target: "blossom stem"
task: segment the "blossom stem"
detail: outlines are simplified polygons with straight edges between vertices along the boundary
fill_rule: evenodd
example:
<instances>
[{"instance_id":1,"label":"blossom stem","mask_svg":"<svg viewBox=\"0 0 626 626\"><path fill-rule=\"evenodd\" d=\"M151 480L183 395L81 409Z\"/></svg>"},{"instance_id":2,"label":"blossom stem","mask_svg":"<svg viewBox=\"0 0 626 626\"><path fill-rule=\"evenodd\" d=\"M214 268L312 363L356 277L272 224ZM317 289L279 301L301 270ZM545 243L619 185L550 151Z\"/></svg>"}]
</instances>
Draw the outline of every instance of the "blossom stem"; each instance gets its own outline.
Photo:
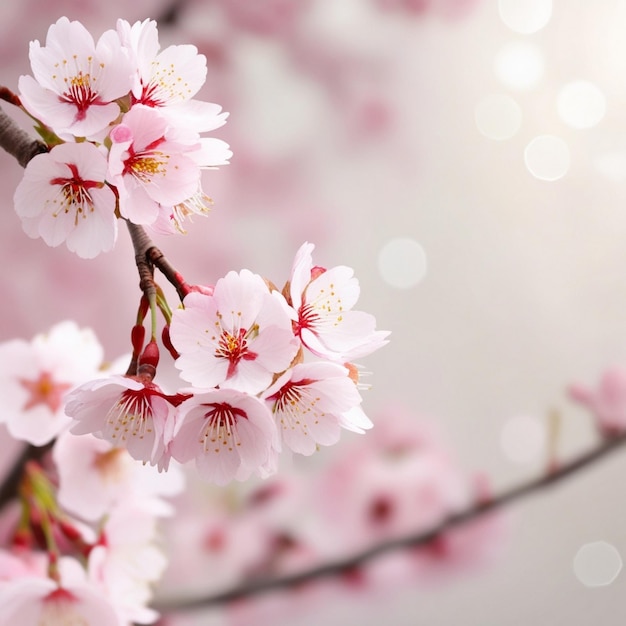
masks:
<instances>
[{"instance_id":1,"label":"blossom stem","mask_svg":"<svg viewBox=\"0 0 626 626\"><path fill-rule=\"evenodd\" d=\"M27 163L38 154L48 152L47 146L43 143L33 139L22 129L0 108L0 147L2 148L16 159L22 167L26 167Z\"/></svg>"},{"instance_id":2,"label":"blossom stem","mask_svg":"<svg viewBox=\"0 0 626 626\"><path fill-rule=\"evenodd\" d=\"M533 494L537 494L599 461L626 444L626 432L619 435L605 438L598 444L581 454L536 478L524 482L490 498L482 498L466 509L452 514L432 528L402 537L381 542L357 554L338 560L332 561L304 571L280 577L254 580L220 593L182 600L161 601L155 608L162 612L175 612L199 610L223 604L273 590L290 588L308 582L327 577L340 575L354 570L381 555L389 552L428 544L448 531Z\"/></svg>"}]
</instances>

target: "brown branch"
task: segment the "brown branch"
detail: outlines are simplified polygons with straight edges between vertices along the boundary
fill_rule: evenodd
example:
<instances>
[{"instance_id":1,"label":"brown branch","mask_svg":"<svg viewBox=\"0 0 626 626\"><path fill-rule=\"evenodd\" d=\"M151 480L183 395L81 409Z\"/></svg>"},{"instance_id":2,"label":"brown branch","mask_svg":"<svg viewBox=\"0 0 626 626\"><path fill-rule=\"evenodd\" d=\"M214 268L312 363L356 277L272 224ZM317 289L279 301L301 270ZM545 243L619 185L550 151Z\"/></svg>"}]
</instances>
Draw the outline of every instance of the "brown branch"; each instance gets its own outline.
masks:
<instances>
[{"instance_id":1,"label":"brown branch","mask_svg":"<svg viewBox=\"0 0 626 626\"><path fill-rule=\"evenodd\" d=\"M14 157L22 167L26 167L27 163L35 156L48 151L47 145L31 137L22 129L0 108L0 145L3 149Z\"/></svg>"},{"instance_id":2,"label":"brown branch","mask_svg":"<svg viewBox=\"0 0 626 626\"><path fill-rule=\"evenodd\" d=\"M134 249L136 262L140 276L140 287L147 298L154 287L153 272L154 267L158 268L169 282L174 286L181 300L189 293L190 288L181 275L170 263L159 248L155 245L146 232L144 228L127 220L126 221Z\"/></svg>"},{"instance_id":3,"label":"brown branch","mask_svg":"<svg viewBox=\"0 0 626 626\"><path fill-rule=\"evenodd\" d=\"M153 265L158 268L168 281L174 286L181 301L182 301L189 292L190 288L181 275L171 264L158 247L152 246L147 252L148 258Z\"/></svg>"},{"instance_id":4,"label":"brown branch","mask_svg":"<svg viewBox=\"0 0 626 626\"><path fill-rule=\"evenodd\" d=\"M125 219L135 253L135 259L140 279L139 287L148 300L156 295L156 287L153 278L153 267L148 257L148 250L154 246L152 241L142 226L133 223Z\"/></svg>"},{"instance_id":5,"label":"brown branch","mask_svg":"<svg viewBox=\"0 0 626 626\"><path fill-rule=\"evenodd\" d=\"M29 444L24 446L21 453L17 456L10 469L0 485L0 510L18 495L18 489L24 473L24 469L29 461L42 459L51 448L52 444L38 447Z\"/></svg>"},{"instance_id":6,"label":"brown branch","mask_svg":"<svg viewBox=\"0 0 626 626\"><path fill-rule=\"evenodd\" d=\"M362 566L379 556L389 552L427 544L451 529L471 521L481 516L494 511L532 494L537 494L602 459L626 443L626 432L616 436L605 439L595 447L539 477L509 489L488 500L479 502L463 511L452 514L439 524L425 531L379 543L357 554L318 566L305 571L276 578L254 580L220 593L188 599L162 601L154 607L161 612L193 611L208 608L273 590L286 589L321 578L340 575Z\"/></svg>"}]
</instances>

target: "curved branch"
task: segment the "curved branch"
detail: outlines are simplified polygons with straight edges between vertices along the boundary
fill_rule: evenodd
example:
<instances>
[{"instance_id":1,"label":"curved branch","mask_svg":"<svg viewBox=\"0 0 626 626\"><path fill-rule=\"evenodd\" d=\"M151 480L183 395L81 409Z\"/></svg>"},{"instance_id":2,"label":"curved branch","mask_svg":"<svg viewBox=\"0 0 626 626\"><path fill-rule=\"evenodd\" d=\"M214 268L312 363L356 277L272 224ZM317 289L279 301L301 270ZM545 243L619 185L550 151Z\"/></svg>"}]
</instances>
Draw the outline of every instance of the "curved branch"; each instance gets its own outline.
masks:
<instances>
[{"instance_id":1,"label":"curved branch","mask_svg":"<svg viewBox=\"0 0 626 626\"><path fill-rule=\"evenodd\" d=\"M171 264L158 247L152 246L147 252L148 258L153 265L158 268L168 281L174 286L181 301L190 292L190 288L181 275Z\"/></svg>"},{"instance_id":2,"label":"curved branch","mask_svg":"<svg viewBox=\"0 0 626 626\"><path fill-rule=\"evenodd\" d=\"M3 149L14 157L22 167L25 167L32 158L38 154L44 153L48 151L47 146L41 142L31 137L22 129L0 108L0 145Z\"/></svg>"},{"instance_id":3,"label":"curved branch","mask_svg":"<svg viewBox=\"0 0 626 626\"><path fill-rule=\"evenodd\" d=\"M128 220L125 220L132 242L135 254L135 259L140 279L139 287L148 300L156 295L156 288L153 278L153 268L148 256L148 250L154 246L152 241L142 226L133 223Z\"/></svg>"},{"instance_id":4,"label":"curved branch","mask_svg":"<svg viewBox=\"0 0 626 626\"><path fill-rule=\"evenodd\" d=\"M403 537L379 543L357 554L297 573L277 578L256 580L244 583L240 586L224 592L189 599L164 601L156 604L155 608L162 612L174 612L200 610L273 590L290 588L303 583L326 577L335 576L355 569L383 554L393 551L427 544L446 532L481 516L545 489L567 478L607 456L626 443L626 432L604 440L593 448L539 477L509 489L490 499L478 502L463 511L452 514L440 523L430 529Z\"/></svg>"}]
</instances>

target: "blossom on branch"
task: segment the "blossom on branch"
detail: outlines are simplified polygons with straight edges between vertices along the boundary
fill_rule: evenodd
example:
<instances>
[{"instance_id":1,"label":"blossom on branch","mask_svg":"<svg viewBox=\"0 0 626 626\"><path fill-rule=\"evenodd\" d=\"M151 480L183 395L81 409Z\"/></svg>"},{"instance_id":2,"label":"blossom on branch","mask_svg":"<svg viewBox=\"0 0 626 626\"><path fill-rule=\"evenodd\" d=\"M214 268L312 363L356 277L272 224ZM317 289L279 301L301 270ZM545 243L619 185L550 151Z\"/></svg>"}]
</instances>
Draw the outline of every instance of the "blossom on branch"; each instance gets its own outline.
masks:
<instances>
[{"instance_id":1,"label":"blossom on branch","mask_svg":"<svg viewBox=\"0 0 626 626\"><path fill-rule=\"evenodd\" d=\"M165 515L172 512L162 496L175 495L183 489L184 483L182 473L171 466L166 474L159 474L154 466L137 463L123 447L117 447L107 441L91 435L76 435L66 431L61 434L55 442L52 453L59 484L57 495L58 502L66 510L84 520L97 521L113 510L132 502L135 507L139 506L148 511Z\"/></svg>"},{"instance_id":2,"label":"blossom on branch","mask_svg":"<svg viewBox=\"0 0 626 626\"><path fill-rule=\"evenodd\" d=\"M65 242L69 250L84 258L90 258L113 248L117 234L117 221L114 213L115 205L115 194L105 182L107 167L106 157L91 143L66 143L55 147L48 153L37 155L28 163L22 180L16 189L14 197L15 208L25 232L32 238L42 237L49 246L55 247Z\"/></svg>"},{"instance_id":3,"label":"blossom on branch","mask_svg":"<svg viewBox=\"0 0 626 626\"><path fill-rule=\"evenodd\" d=\"M172 45L161 51L158 36L157 23L149 19L130 25L127 21L120 19L117 23L117 32L123 45L130 55L135 68L132 90L132 103L158 108L164 116L174 121L176 126L182 125L199 133L215 130L224 124L228 115L219 105L192 99L204 83L207 75L206 58L192 45Z\"/></svg>"},{"instance_id":4,"label":"blossom on branch","mask_svg":"<svg viewBox=\"0 0 626 626\"><path fill-rule=\"evenodd\" d=\"M89 381L76 389L68 396L65 413L76 420L69 431L77 435L91 433L117 447L125 447L133 458L154 465L158 465L159 469L167 469L169 458L167 448L174 425L174 405L176 398L167 395L154 383L142 376L129 376L113 375L108 378Z\"/></svg>"},{"instance_id":5,"label":"blossom on branch","mask_svg":"<svg viewBox=\"0 0 626 626\"><path fill-rule=\"evenodd\" d=\"M66 140L74 137L101 138L102 131L120 115L120 107L116 100L129 92L132 82L132 68L126 50L120 46L119 38L114 30L106 31L95 44L91 35L81 23L62 17L48 29L46 45L42 47L38 41L31 42L29 55L34 76L21 76L19 82L20 100L30 114L54 130L56 134Z\"/></svg>"},{"instance_id":6,"label":"blossom on branch","mask_svg":"<svg viewBox=\"0 0 626 626\"><path fill-rule=\"evenodd\" d=\"M199 388L207 389L218 386L253 394L261 392L271 384L274 375L287 369L298 352L298 341L293 335L288 307L278 292L270 292L262 277L247 270L243 270L239 273L231 272L217 282L211 296L195 292L184 297L184 308L174 312L170 328L170 335L173 345L180 354L175 366L181 370L181 377Z\"/></svg>"},{"instance_id":7,"label":"blossom on branch","mask_svg":"<svg viewBox=\"0 0 626 626\"><path fill-rule=\"evenodd\" d=\"M569 394L571 398L586 407L592 414L596 420L596 424L601 433L605 435L618 435L626 430L626 368L615 366L606 370L603 374L595 389L582 384L572 384L569 388Z\"/></svg>"},{"instance_id":8,"label":"blossom on branch","mask_svg":"<svg viewBox=\"0 0 626 626\"><path fill-rule=\"evenodd\" d=\"M160 52L156 22L149 20L132 24L118 19L117 30L107 30L96 43L82 24L62 17L49 28L45 46L32 41L30 54L33 76L21 76L19 100L32 118L51 152L31 159L15 195L15 208L29 237L41 237L51 247L66 241L67 248L86 259L112 249L117 237L117 218L122 217L134 223L149 226L162 233L185 233L182 223L190 214L206 215L212 203L201 187L201 170L227 164L232 154L226 141L199 135L223 126L228 115L219 105L193 99L207 77L206 58L192 45L171 46Z\"/></svg>"},{"instance_id":9,"label":"blossom on branch","mask_svg":"<svg viewBox=\"0 0 626 626\"><path fill-rule=\"evenodd\" d=\"M183 464L194 459L198 471L204 478L221 486L234 479L245 480L253 474L265 476L275 471L275 455L279 448L276 430L271 414L263 402L248 394L228 389L219 389L196 394L180 405L176 429L170 448L172 456Z\"/></svg>"},{"instance_id":10,"label":"blossom on branch","mask_svg":"<svg viewBox=\"0 0 626 626\"><path fill-rule=\"evenodd\" d=\"M360 408L361 397L346 368L333 363L319 362L307 364L298 364L279 378L267 391L264 396L272 411L283 442L294 452L311 456L316 450L318 445L334 445L339 439L341 426L361 433L363 428L369 428L373 425Z\"/></svg>"},{"instance_id":11,"label":"blossom on branch","mask_svg":"<svg viewBox=\"0 0 626 626\"><path fill-rule=\"evenodd\" d=\"M35 336L31 342L17 339L0 344L0 385L2 389L3 407L0 413L0 423L5 423L12 437L38 446L45 445L67 428L70 422L63 410L65 400L72 389L95 375L102 362L103 350L92 330L79 328L74 322L66 321L52 327L48 333Z\"/></svg>"},{"instance_id":12,"label":"blossom on branch","mask_svg":"<svg viewBox=\"0 0 626 626\"><path fill-rule=\"evenodd\" d=\"M328 270L313 265L312 257L313 245L305 242L298 251L293 264L289 286L290 303L297 313L297 320L294 325L296 333L308 349L317 356L344 363L370 354L387 343L388 331L375 331L376 322L373 315L364 312L351 310L358 300L360 292L359 284L351 268L344 266L337 266Z\"/></svg>"},{"instance_id":13,"label":"blossom on branch","mask_svg":"<svg viewBox=\"0 0 626 626\"><path fill-rule=\"evenodd\" d=\"M120 619L107 597L98 590L87 585L58 586L54 581L44 578L21 578L0 585L0 624L88 624L92 626L124 626L124 622Z\"/></svg>"},{"instance_id":14,"label":"blossom on branch","mask_svg":"<svg viewBox=\"0 0 626 626\"><path fill-rule=\"evenodd\" d=\"M172 206L183 202L196 193L200 179L200 170L195 161L185 153L194 150L195 146L189 147L170 138L170 128L167 122L156 110L137 104L123 118L121 123L113 128L110 134L112 144L109 155L109 181L116 186L119 196L119 208L122 215L137 224L150 224L158 218L159 205Z\"/></svg>"}]
</instances>

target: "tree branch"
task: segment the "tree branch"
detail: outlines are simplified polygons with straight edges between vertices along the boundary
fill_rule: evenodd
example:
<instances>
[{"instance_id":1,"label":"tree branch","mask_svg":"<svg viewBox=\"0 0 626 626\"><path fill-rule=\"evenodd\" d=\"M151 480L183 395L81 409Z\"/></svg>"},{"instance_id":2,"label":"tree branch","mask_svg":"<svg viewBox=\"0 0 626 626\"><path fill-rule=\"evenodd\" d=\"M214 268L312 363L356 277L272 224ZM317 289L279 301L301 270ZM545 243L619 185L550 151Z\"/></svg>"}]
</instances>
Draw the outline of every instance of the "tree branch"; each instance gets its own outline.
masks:
<instances>
[{"instance_id":1,"label":"tree branch","mask_svg":"<svg viewBox=\"0 0 626 626\"><path fill-rule=\"evenodd\" d=\"M135 259L140 279L139 287L148 300L156 295L156 288L153 278L153 267L148 257L148 250L155 246L143 227L133 223L128 220L125 220L132 242L135 254Z\"/></svg>"},{"instance_id":2,"label":"tree branch","mask_svg":"<svg viewBox=\"0 0 626 626\"><path fill-rule=\"evenodd\" d=\"M27 163L35 156L48 151L47 145L31 137L23 130L0 108L0 145L3 149L14 157L22 167L26 167Z\"/></svg>"},{"instance_id":3,"label":"tree branch","mask_svg":"<svg viewBox=\"0 0 626 626\"><path fill-rule=\"evenodd\" d=\"M227 591L189 599L169 600L156 603L155 608L161 612L171 612L190 611L204 609L273 590L289 588L324 577L337 576L362 566L379 556L389 552L428 544L439 536L452 529L528 496L539 493L602 459L626 443L626 433L605 439L593 448L539 477L504 491L499 495L487 500L478 502L464 511L452 514L439 524L427 530L403 537L382 542L354 555L318 566L305 571L276 578L253 580Z\"/></svg>"},{"instance_id":4,"label":"tree branch","mask_svg":"<svg viewBox=\"0 0 626 626\"><path fill-rule=\"evenodd\" d=\"M170 263L159 248L152 246L147 253L149 259L152 264L157 267L170 283L174 286L182 303L182 301L189 292L190 288L181 275Z\"/></svg>"},{"instance_id":5,"label":"tree branch","mask_svg":"<svg viewBox=\"0 0 626 626\"><path fill-rule=\"evenodd\" d=\"M24 468L29 461L42 459L51 448L52 444L38 447L29 444L24 446L21 453L17 456L8 473L4 478L0 486L0 511L12 500L17 496L19 485L23 475Z\"/></svg>"}]
</instances>

